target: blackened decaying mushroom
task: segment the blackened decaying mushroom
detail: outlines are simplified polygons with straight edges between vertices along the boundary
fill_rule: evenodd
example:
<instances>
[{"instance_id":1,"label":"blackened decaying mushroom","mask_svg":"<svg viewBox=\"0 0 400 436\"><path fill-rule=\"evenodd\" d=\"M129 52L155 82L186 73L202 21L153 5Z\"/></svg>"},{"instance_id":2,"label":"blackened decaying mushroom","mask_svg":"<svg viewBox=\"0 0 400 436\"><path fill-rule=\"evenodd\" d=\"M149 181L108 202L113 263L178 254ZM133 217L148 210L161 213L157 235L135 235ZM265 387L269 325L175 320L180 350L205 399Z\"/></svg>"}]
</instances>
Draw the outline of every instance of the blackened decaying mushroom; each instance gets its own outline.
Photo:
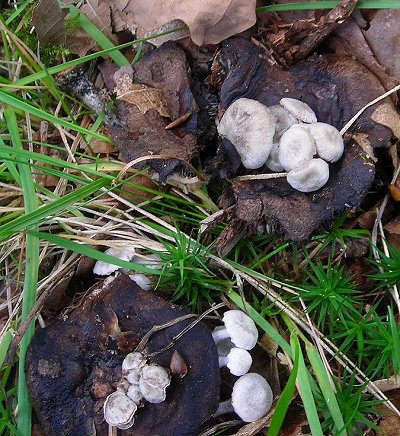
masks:
<instances>
[{"instance_id":1,"label":"blackened decaying mushroom","mask_svg":"<svg viewBox=\"0 0 400 436\"><path fill-rule=\"evenodd\" d=\"M97 434L108 435L108 426L104 421L103 404L107 396L116 390L122 375L122 364L124 357L136 347L141 339L152 327L175 319L187 314L187 310L171 304L152 293L141 289L124 274L114 279L100 282L85 300L82 306L76 309L66 321L57 322L37 332L28 351L27 362L27 377L29 390L37 417L46 434L51 435L71 434L78 435ZM167 368L174 350L178 350L187 364L188 370L186 376L173 378L167 392L166 400L158 404L147 403L134 414L135 423L125 434L139 435L197 435L201 424L208 419L218 407L220 379L217 350L211 335L200 323L179 339L172 349L152 357L149 361ZM167 345L193 319L188 319L158 332L151 337L148 344L148 352L156 351Z\"/></svg>"},{"instance_id":2,"label":"blackened decaying mushroom","mask_svg":"<svg viewBox=\"0 0 400 436\"><path fill-rule=\"evenodd\" d=\"M246 229L248 234L254 234L264 226L284 234L285 238L300 241L305 240L323 221L329 221L346 208L358 206L374 180L375 168L373 162L357 142L357 135L361 133L367 138L371 147L386 147L390 145L393 132L388 128L373 121L372 115L379 105L385 105L393 116L398 118L395 109L388 98L366 110L349 130L345 137L346 146L344 154L340 160L330 166L330 179L323 188L309 194L296 191L283 179L257 180L234 180L220 201L224 208L229 208L228 216L232 222L221 235L216 248L222 254L229 250L237 238L237 229ZM350 57L346 56L324 55L312 57L299 63L289 70L283 70L265 60L262 51L250 41L241 37L234 37L224 42L219 55L221 69L215 68L216 74L214 83L220 84L220 112L224 111L238 98L253 98L268 107L279 104L283 96L306 102L313 110L318 120L341 129L361 108L385 92L378 79L366 68ZM222 159L215 159L216 167L210 162L209 171L222 177L226 174L235 175L240 167L230 156L230 148L225 138L221 143L221 150L228 156L225 160L225 167L218 166ZM221 81L221 71L225 72L225 78ZM231 165L230 172L226 167L226 163ZM256 172L269 171L262 168Z\"/></svg>"}]
</instances>

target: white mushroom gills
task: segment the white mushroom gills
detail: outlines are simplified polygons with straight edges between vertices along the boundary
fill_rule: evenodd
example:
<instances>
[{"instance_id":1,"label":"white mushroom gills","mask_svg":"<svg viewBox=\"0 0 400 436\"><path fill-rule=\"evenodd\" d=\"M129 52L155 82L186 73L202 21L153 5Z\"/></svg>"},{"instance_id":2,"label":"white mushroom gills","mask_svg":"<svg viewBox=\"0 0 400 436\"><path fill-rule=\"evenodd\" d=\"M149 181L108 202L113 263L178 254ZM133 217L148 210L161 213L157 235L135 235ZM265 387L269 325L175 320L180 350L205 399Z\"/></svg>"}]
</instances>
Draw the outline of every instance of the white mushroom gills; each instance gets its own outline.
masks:
<instances>
[{"instance_id":1,"label":"white mushroom gills","mask_svg":"<svg viewBox=\"0 0 400 436\"><path fill-rule=\"evenodd\" d=\"M304 165L289 172L287 176L287 182L296 190L306 193L316 191L326 184L329 178L329 165L322 159L318 158L316 159L312 159Z\"/></svg>"},{"instance_id":2,"label":"white mushroom gills","mask_svg":"<svg viewBox=\"0 0 400 436\"><path fill-rule=\"evenodd\" d=\"M104 404L103 409L104 413L104 417L107 423L112 426L117 427L121 429L126 429L131 427L134 423L134 415L137 409L137 404L121 391L116 391L108 396Z\"/></svg>"},{"instance_id":3,"label":"white mushroom gills","mask_svg":"<svg viewBox=\"0 0 400 436\"><path fill-rule=\"evenodd\" d=\"M148 365L143 368L141 376L139 382L139 387L144 399L151 403L160 403L165 400L166 396L166 388L170 385L171 378L166 368L162 367L158 365Z\"/></svg>"},{"instance_id":4,"label":"white mushroom gills","mask_svg":"<svg viewBox=\"0 0 400 436\"><path fill-rule=\"evenodd\" d=\"M230 105L224 114L218 126L218 132L220 136L226 138L233 144L241 159L243 166L248 169L257 169L264 165L268 157L273 144L273 138L275 131L275 120L273 115L267 107L255 100L244 98L240 98Z\"/></svg>"},{"instance_id":5,"label":"white mushroom gills","mask_svg":"<svg viewBox=\"0 0 400 436\"><path fill-rule=\"evenodd\" d=\"M282 136L279 145L278 159L283 168L287 171L289 171L302 166L313 158L316 153L316 149L314 140L306 128L300 125L292 125Z\"/></svg>"},{"instance_id":6,"label":"white mushroom gills","mask_svg":"<svg viewBox=\"0 0 400 436\"><path fill-rule=\"evenodd\" d=\"M306 126L315 143L316 149L318 156L328 162L332 163L338 161L344 153L344 141L338 129L328 123L317 122Z\"/></svg>"},{"instance_id":7,"label":"white mushroom gills","mask_svg":"<svg viewBox=\"0 0 400 436\"><path fill-rule=\"evenodd\" d=\"M279 103L292 115L300 121L307 123L314 123L318 121L316 115L309 105L299 100L291 98L282 98Z\"/></svg>"},{"instance_id":8,"label":"white mushroom gills","mask_svg":"<svg viewBox=\"0 0 400 436\"><path fill-rule=\"evenodd\" d=\"M273 393L267 381L264 377L256 373L248 373L238 379L234 385L232 393L232 398L226 401L220 403L218 408L214 415L216 417L226 413L236 413L244 422L253 422L266 415L271 408L273 401Z\"/></svg>"},{"instance_id":9,"label":"white mushroom gills","mask_svg":"<svg viewBox=\"0 0 400 436\"><path fill-rule=\"evenodd\" d=\"M258 330L253 320L243 312L239 310L230 310L225 312L222 320L225 326L225 328L216 331L214 330L212 334L214 340L217 345L221 341L229 338L233 342L236 347L247 350L251 350L256 345L258 338Z\"/></svg>"},{"instance_id":10,"label":"white mushroom gills","mask_svg":"<svg viewBox=\"0 0 400 436\"><path fill-rule=\"evenodd\" d=\"M252 364L252 358L249 352L246 350L234 347L232 348L227 356L219 356L219 368L227 366L230 371L230 373L236 376L242 376L248 372Z\"/></svg>"}]
</instances>

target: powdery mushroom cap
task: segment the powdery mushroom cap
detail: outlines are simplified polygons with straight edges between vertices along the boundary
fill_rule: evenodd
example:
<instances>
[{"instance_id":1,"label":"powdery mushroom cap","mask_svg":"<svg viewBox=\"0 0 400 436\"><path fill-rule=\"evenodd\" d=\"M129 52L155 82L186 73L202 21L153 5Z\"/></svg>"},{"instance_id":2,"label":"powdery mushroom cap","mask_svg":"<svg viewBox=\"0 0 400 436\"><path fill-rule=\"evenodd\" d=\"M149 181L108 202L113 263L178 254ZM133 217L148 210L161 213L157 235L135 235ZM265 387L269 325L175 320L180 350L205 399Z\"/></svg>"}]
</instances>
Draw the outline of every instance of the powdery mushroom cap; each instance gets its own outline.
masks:
<instances>
[{"instance_id":1,"label":"powdery mushroom cap","mask_svg":"<svg viewBox=\"0 0 400 436\"><path fill-rule=\"evenodd\" d=\"M241 159L243 166L249 169L256 169L261 167L266 161L272 147L275 130L275 119L271 112L267 107L255 100L244 98L240 98L230 105L224 114L218 126L218 132L222 137L226 138L233 144Z\"/></svg>"},{"instance_id":2,"label":"powdery mushroom cap","mask_svg":"<svg viewBox=\"0 0 400 436\"><path fill-rule=\"evenodd\" d=\"M313 110L305 103L299 100L291 98L282 98L279 103L291 114L300 121L307 123L313 123L317 122L317 118Z\"/></svg>"},{"instance_id":3,"label":"powdery mushroom cap","mask_svg":"<svg viewBox=\"0 0 400 436\"><path fill-rule=\"evenodd\" d=\"M126 394L135 404L139 406L142 404L143 396L138 385L130 385L128 389Z\"/></svg>"},{"instance_id":4,"label":"powdery mushroom cap","mask_svg":"<svg viewBox=\"0 0 400 436\"><path fill-rule=\"evenodd\" d=\"M234 347L230 351L228 355L224 357L224 356L219 357L219 367L227 366L231 373L236 376L242 376L248 372L252 364L252 358L249 352L243 349L238 348Z\"/></svg>"},{"instance_id":5,"label":"powdery mushroom cap","mask_svg":"<svg viewBox=\"0 0 400 436\"><path fill-rule=\"evenodd\" d=\"M143 396L148 402L153 403L160 403L165 400L166 396L166 388L169 386L171 379L167 369L162 367L158 365L148 365L143 368L141 376L139 382L139 387L141 392Z\"/></svg>"},{"instance_id":6,"label":"powdery mushroom cap","mask_svg":"<svg viewBox=\"0 0 400 436\"><path fill-rule=\"evenodd\" d=\"M130 384L139 384L140 377L142 373L142 368L135 368L130 370L125 374L125 378L129 383Z\"/></svg>"},{"instance_id":7,"label":"powdery mushroom cap","mask_svg":"<svg viewBox=\"0 0 400 436\"><path fill-rule=\"evenodd\" d=\"M123 248L108 248L104 253L109 255L125 261L129 261L133 258L135 251L131 248L125 247ZM111 264L101 261L97 261L93 269L93 273L97 275L101 275L102 276L111 274L120 268L119 266Z\"/></svg>"},{"instance_id":8,"label":"powdery mushroom cap","mask_svg":"<svg viewBox=\"0 0 400 436\"><path fill-rule=\"evenodd\" d=\"M289 171L302 166L307 162L311 160L316 152L314 140L307 129L300 125L292 125L282 136L279 145L279 151L278 158L280 163L285 170Z\"/></svg>"},{"instance_id":9,"label":"powdery mushroom cap","mask_svg":"<svg viewBox=\"0 0 400 436\"><path fill-rule=\"evenodd\" d=\"M266 415L272 406L273 398L273 393L267 381L260 375L256 373L248 373L239 378L234 385L232 395L232 405L236 414L245 422L252 422Z\"/></svg>"},{"instance_id":10,"label":"powdery mushroom cap","mask_svg":"<svg viewBox=\"0 0 400 436\"><path fill-rule=\"evenodd\" d=\"M281 172L285 171L279 160L279 143L274 142L273 146L267 160L265 164L267 168L274 172Z\"/></svg>"},{"instance_id":11,"label":"powdery mushroom cap","mask_svg":"<svg viewBox=\"0 0 400 436\"><path fill-rule=\"evenodd\" d=\"M328 162L332 163L338 161L341 157L344 151L344 144L343 139L339 131L334 126L321 122L317 122L306 126L314 140L318 156Z\"/></svg>"},{"instance_id":12,"label":"powdery mushroom cap","mask_svg":"<svg viewBox=\"0 0 400 436\"><path fill-rule=\"evenodd\" d=\"M222 320L225 326L227 332L232 341L236 347L241 348L247 350L251 350L256 345L258 338L258 331L254 322L250 317L243 312L239 310L230 310L225 312Z\"/></svg>"},{"instance_id":13,"label":"powdery mushroom cap","mask_svg":"<svg viewBox=\"0 0 400 436\"><path fill-rule=\"evenodd\" d=\"M268 106L273 115L275 120L275 133L273 139L273 143L278 143L283 133L287 131L293 124L298 124L298 120L288 111L281 105L275 105L271 106Z\"/></svg>"},{"instance_id":14,"label":"powdery mushroom cap","mask_svg":"<svg viewBox=\"0 0 400 436\"><path fill-rule=\"evenodd\" d=\"M104 413L104 417L107 423L112 426L117 427L121 429L126 429L131 427L134 423L134 415L137 409L137 404L121 391L116 391L108 396L104 404L103 409Z\"/></svg>"},{"instance_id":15,"label":"powdery mushroom cap","mask_svg":"<svg viewBox=\"0 0 400 436\"><path fill-rule=\"evenodd\" d=\"M329 178L329 165L322 159L318 158L316 159L312 159L302 166L289 172L287 176L287 182L295 189L301 192L312 192L318 190L326 184Z\"/></svg>"},{"instance_id":16,"label":"powdery mushroom cap","mask_svg":"<svg viewBox=\"0 0 400 436\"><path fill-rule=\"evenodd\" d=\"M122 371L125 372L135 369L144 367L146 363L146 359L142 353L138 352L133 352L126 355L122 363Z\"/></svg>"},{"instance_id":17,"label":"powdery mushroom cap","mask_svg":"<svg viewBox=\"0 0 400 436\"><path fill-rule=\"evenodd\" d=\"M131 280L135 282L138 286L144 290L148 291L152 290L154 286L153 285L152 280L147 276L143 274L138 273L136 274L130 274L129 277Z\"/></svg>"}]
</instances>

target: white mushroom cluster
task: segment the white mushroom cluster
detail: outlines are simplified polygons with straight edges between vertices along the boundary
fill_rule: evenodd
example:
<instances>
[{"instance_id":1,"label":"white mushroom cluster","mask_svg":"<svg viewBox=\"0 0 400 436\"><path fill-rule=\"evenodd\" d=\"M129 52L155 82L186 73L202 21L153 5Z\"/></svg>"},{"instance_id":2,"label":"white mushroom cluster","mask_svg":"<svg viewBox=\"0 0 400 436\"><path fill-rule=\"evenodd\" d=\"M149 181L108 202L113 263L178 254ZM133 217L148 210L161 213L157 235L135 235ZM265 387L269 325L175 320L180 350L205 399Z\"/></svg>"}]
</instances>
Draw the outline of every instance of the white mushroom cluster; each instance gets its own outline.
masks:
<instances>
[{"instance_id":1,"label":"white mushroom cluster","mask_svg":"<svg viewBox=\"0 0 400 436\"><path fill-rule=\"evenodd\" d=\"M295 189L302 192L314 192L326 184L329 178L329 163L334 163L340 159L344 151L344 144L341 134L334 126L318 121L314 112L306 103L290 98L282 98L279 105L268 107L255 100L244 98L240 98L230 105L224 114L218 125L218 131L221 136L226 138L233 144L241 159L243 166L248 169L258 169L265 165L270 170L274 172L287 172L287 182Z\"/></svg>"},{"instance_id":2,"label":"white mushroom cluster","mask_svg":"<svg viewBox=\"0 0 400 436\"><path fill-rule=\"evenodd\" d=\"M166 388L170 385L171 377L168 370L160 365L152 364L147 364L145 356L141 353L137 352L132 352L127 355L122 364L122 371L123 377L118 386L117 391L109 395L104 404L104 416L107 423L121 429L126 429L133 426L136 412L139 407L143 407L145 401L152 403L160 403L166 399Z\"/></svg>"},{"instance_id":3,"label":"white mushroom cluster","mask_svg":"<svg viewBox=\"0 0 400 436\"><path fill-rule=\"evenodd\" d=\"M253 320L243 312L239 310L229 310L224 313L223 319L224 327L220 326L216 327L212 333L212 335L217 347L219 358L219 366L222 367L226 366L233 375L238 376L242 376L248 372L252 364L252 358L249 351L255 347L258 339L258 331Z\"/></svg>"}]
</instances>

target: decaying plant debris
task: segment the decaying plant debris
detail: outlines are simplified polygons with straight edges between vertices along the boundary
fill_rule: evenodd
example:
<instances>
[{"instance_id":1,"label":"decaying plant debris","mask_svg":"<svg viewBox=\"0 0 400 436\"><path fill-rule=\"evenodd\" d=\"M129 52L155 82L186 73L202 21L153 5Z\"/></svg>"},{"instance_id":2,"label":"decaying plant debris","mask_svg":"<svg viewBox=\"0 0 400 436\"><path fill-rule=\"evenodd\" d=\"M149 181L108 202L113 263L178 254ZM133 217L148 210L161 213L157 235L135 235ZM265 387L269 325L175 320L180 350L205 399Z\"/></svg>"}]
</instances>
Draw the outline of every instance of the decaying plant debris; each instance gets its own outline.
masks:
<instances>
[{"instance_id":1,"label":"decaying plant debris","mask_svg":"<svg viewBox=\"0 0 400 436\"><path fill-rule=\"evenodd\" d=\"M327 335L323 321L308 308L328 304L331 279L347 289L355 294L354 305L343 309L357 312L358 320L381 322L381 313L373 307L383 292L373 286L372 266L367 259L370 245L359 228L373 229L372 242L377 243L377 227L389 196L381 201L367 191L388 184L394 202L400 199L399 171L388 182L387 163L399 169L397 152L400 130L397 96L392 89L400 80L397 58L388 60L386 49L392 43L398 48L397 39L390 40L398 15L356 11L356 0L343 0L333 11L259 15L255 27L255 2L222 1L192 2L160 1L159 14L148 12L148 2L85 0L84 6L72 1L116 44L156 29L162 31L187 24L187 28L137 46L137 51L124 53L131 65L121 67L106 59L64 71L57 75L56 85L104 118L103 132L114 145L95 149L87 131L84 139L60 130L54 143L68 147L65 157L75 163L75 150L79 155L69 180L54 176L58 195L68 192L69 184L80 186L82 175L99 181L103 170L109 180L90 194L88 202L81 202L66 220L46 216L46 227L38 224L41 233L80 245L106 247L103 258L112 252L118 261L132 262L132 257L121 258L111 250L125 239L140 259L150 251L159 253L161 280L148 280L145 292L115 265L105 270L116 274L94 285L93 267L69 266L67 275L51 291L50 284L11 341L6 363L10 363L30 320L36 316L48 294L55 299L46 303L50 312L42 311L46 327L37 330L28 352L26 364L29 391L39 425L46 434L106 434L118 431L106 424L102 407L123 380L121 365L126 355L139 346L156 325L171 323L150 335L144 352L149 364L160 364L172 379L160 401L149 403L139 400L134 423L130 418L119 426L126 434L161 435L211 435L222 426L243 426L229 407L220 418L218 402L230 397L236 379L249 371L269 382L267 406L250 418L236 411L243 421L259 420L242 428L238 434L257 434L269 426L288 373L293 370L293 322L305 333L299 349L314 350L340 364L327 373L329 381L350 380L385 402L387 397L362 373L368 365L348 359L341 347L347 344ZM256 164L246 162L246 150L241 154L229 140L231 131L222 121L229 108L241 99L257 103L255 111L268 113L283 97L308 104L312 119L298 119L288 124L319 121L334 126L341 142L341 153L329 160L329 178L309 192L300 192L287 183L285 169L270 168L264 154ZM218 297L234 311L239 306L257 321L255 343L262 344L249 353L229 340L229 350L220 356L210 333L218 318L203 320L180 335L196 316L157 295L177 297L179 302L194 304L199 312ZM32 19L38 28L48 8L52 16L37 33L43 43L65 41L73 53L83 55L97 47L87 35L52 27L52 21L61 26L63 11L55 0L42 0ZM350 211L351 228L348 239L333 227L332 235L317 235L323 224L331 224L343 211ZM385 229L389 241L399 246L399 224L393 204ZM282 430L282 434L301 433L308 417L302 413ZM311 275L328 271L329 276L318 295ZM354 280L368 297L361 297L347 278L347 270L355 274ZM173 269L176 273L172 291L161 279ZM194 238L192 234L223 222L227 225ZM293 386L291 412L303 393ZM367 197L367 213L354 218L354 213ZM397 333L398 315L383 320ZM59 314L71 301L79 303L67 315ZM270 321L275 343L266 334L265 320ZM395 282L391 283L394 304L400 305ZM230 359L240 354L243 365L231 365ZM85 113L83 126L92 125L92 114ZM287 241L299 242L295 252L289 252ZM268 143L272 148L275 142L276 132L269 132ZM392 94L368 107L388 89ZM76 290L77 282L91 283L89 291L84 287ZM33 141L46 142L42 130ZM40 191L44 203L49 202L48 192ZM58 245L52 238L43 251ZM395 365L390 361L388 373L391 377ZM178 206L172 203L173 194L179 196ZM69 116L61 103L57 111ZM143 184L145 193L131 186ZM385 405L400 414L389 400ZM103 168L92 158L99 155ZM91 209L90 200L100 207ZM260 255L257 260L246 251ZM389 274L395 272L388 261ZM295 287L304 277L303 287ZM264 238L256 248L258 236ZM84 291L83 299L75 294Z\"/></svg>"},{"instance_id":2,"label":"decaying plant debris","mask_svg":"<svg viewBox=\"0 0 400 436\"><path fill-rule=\"evenodd\" d=\"M108 426L104 421L102 406L106 397L115 390L121 377L121 364L126 354L134 350L144 336L153 326L167 323L188 314L187 310L170 304L153 293L141 289L125 275L120 275L112 281L104 281L95 286L82 305L73 312L65 321L57 322L38 332L31 344L27 362L28 383L33 403L41 425L47 434L108 434ZM168 368L174 351L178 351L188 367L185 377L174 376L165 401L159 404L147 404L136 413L135 424L126 434L196 435L200 426L218 409L220 378L217 350L210 332L199 323L178 340L174 347L152 357L150 361ZM145 352L149 354L164 349L193 319L189 318L153 334L148 341Z\"/></svg>"}]
</instances>

